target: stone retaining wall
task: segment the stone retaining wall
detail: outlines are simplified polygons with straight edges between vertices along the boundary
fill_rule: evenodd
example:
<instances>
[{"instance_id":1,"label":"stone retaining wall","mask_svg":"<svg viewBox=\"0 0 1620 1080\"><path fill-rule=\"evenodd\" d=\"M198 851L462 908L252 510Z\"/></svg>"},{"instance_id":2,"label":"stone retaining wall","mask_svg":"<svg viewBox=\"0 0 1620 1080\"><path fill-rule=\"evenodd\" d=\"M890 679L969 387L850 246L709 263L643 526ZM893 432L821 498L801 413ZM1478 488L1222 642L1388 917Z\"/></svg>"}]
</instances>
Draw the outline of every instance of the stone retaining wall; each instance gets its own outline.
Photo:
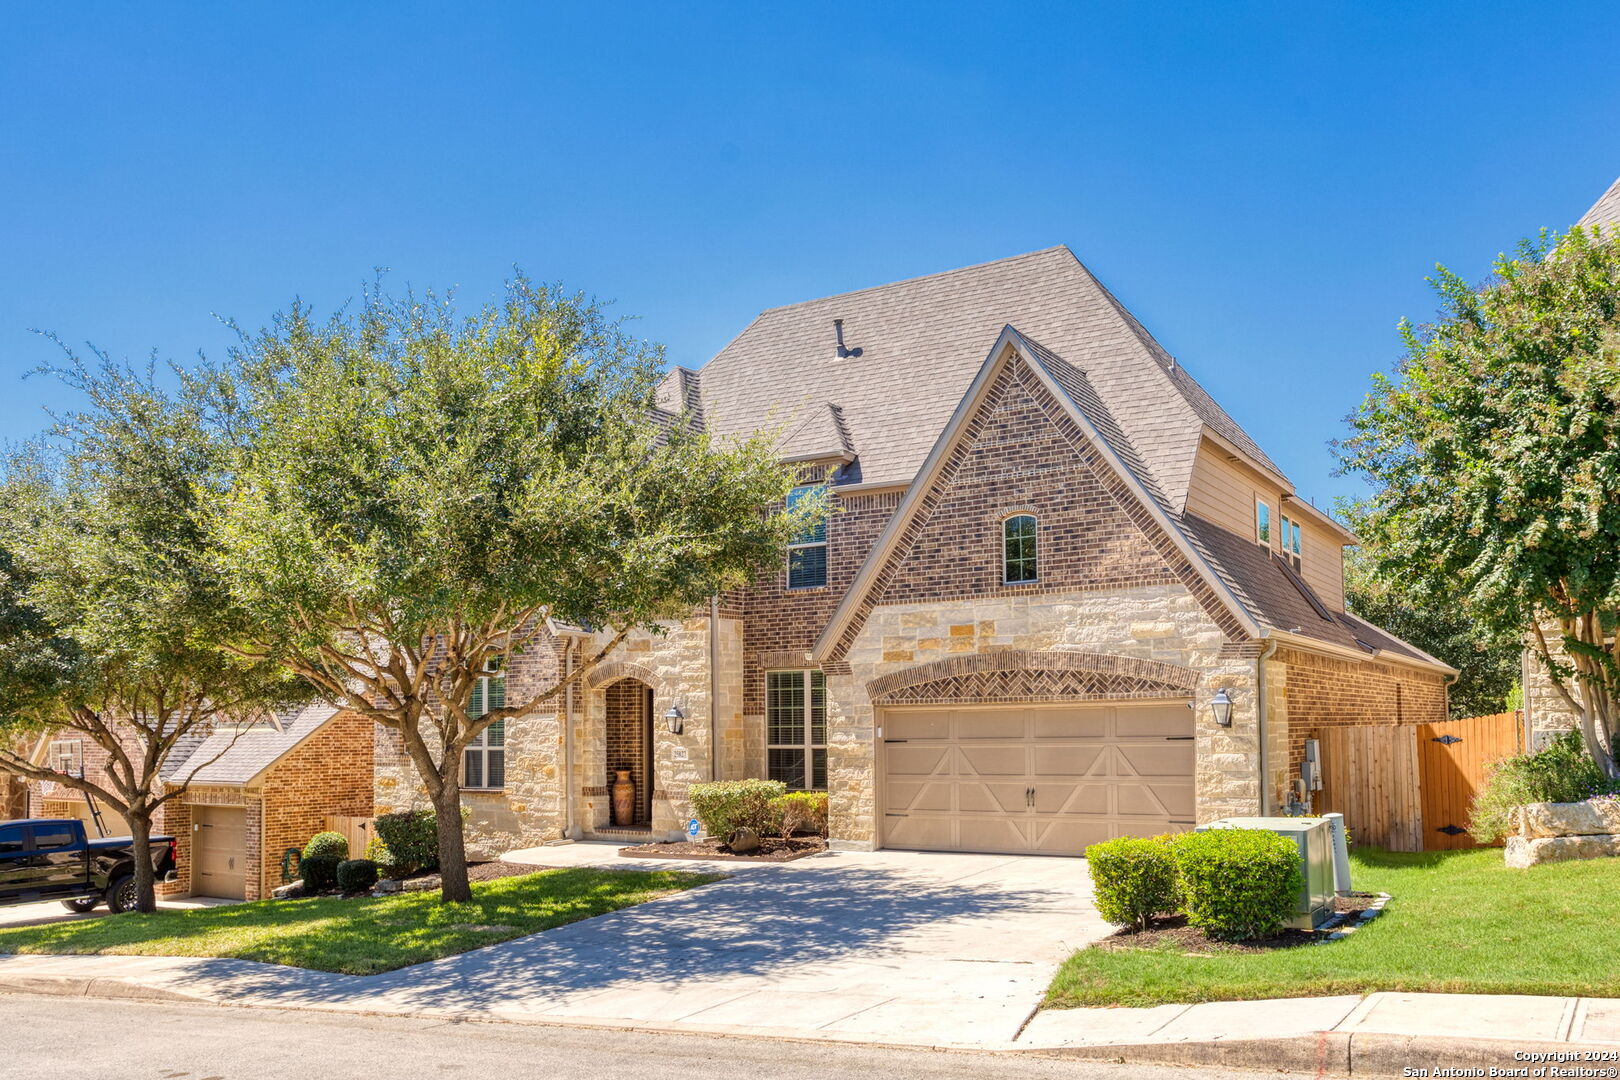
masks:
<instances>
[{"instance_id":1,"label":"stone retaining wall","mask_svg":"<svg viewBox=\"0 0 1620 1080\"><path fill-rule=\"evenodd\" d=\"M1518 813L1519 832L1507 840L1504 853L1506 866L1524 869L1545 862L1620 856L1620 801L1575 803L1536 803L1521 807Z\"/></svg>"}]
</instances>

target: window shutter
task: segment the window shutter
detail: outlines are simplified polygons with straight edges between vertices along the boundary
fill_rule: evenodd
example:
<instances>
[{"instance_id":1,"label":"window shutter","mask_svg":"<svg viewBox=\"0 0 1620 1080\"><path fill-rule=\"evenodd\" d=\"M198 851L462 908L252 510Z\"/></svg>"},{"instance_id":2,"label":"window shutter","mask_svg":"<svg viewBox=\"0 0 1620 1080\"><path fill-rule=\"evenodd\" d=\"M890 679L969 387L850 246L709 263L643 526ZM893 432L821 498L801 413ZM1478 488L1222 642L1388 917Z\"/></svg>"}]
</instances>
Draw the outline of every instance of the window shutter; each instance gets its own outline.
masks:
<instances>
[{"instance_id":1,"label":"window shutter","mask_svg":"<svg viewBox=\"0 0 1620 1080\"><path fill-rule=\"evenodd\" d=\"M475 718L482 716L487 710L485 704L485 688L488 680L480 677L475 683L474 689L468 707L468 713L470 717Z\"/></svg>"},{"instance_id":2,"label":"window shutter","mask_svg":"<svg viewBox=\"0 0 1620 1080\"><path fill-rule=\"evenodd\" d=\"M484 711L488 711L505 707L505 677L491 677L483 681L487 684L487 707Z\"/></svg>"}]
</instances>

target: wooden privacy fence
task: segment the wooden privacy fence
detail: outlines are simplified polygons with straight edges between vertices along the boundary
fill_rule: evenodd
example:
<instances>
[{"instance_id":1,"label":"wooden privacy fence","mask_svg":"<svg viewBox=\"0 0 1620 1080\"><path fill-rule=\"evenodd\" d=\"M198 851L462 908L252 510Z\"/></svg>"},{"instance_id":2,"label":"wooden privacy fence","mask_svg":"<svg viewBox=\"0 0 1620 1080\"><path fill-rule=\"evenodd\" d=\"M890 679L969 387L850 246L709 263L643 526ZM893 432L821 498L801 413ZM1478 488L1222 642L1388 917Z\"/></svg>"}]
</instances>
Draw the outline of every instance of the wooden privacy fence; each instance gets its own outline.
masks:
<instances>
[{"instance_id":1,"label":"wooden privacy fence","mask_svg":"<svg viewBox=\"0 0 1620 1080\"><path fill-rule=\"evenodd\" d=\"M1317 813L1342 812L1355 842L1400 851L1444 850L1477 846L1466 832L1471 801L1484 782L1490 763L1522 751L1522 722L1515 712L1425 724L1321 728L1309 736L1318 740L1323 789L1314 793L1313 808Z\"/></svg>"},{"instance_id":2,"label":"wooden privacy fence","mask_svg":"<svg viewBox=\"0 0 1620 1080\"><path fill-rule=\"evenodd\" d=\"M328 815L325 820L325 831L336 832L344 836L349 846L350 858L362 858L367 845L374 834L373 818L348 816Z\"/></svg>"}]
</instances>

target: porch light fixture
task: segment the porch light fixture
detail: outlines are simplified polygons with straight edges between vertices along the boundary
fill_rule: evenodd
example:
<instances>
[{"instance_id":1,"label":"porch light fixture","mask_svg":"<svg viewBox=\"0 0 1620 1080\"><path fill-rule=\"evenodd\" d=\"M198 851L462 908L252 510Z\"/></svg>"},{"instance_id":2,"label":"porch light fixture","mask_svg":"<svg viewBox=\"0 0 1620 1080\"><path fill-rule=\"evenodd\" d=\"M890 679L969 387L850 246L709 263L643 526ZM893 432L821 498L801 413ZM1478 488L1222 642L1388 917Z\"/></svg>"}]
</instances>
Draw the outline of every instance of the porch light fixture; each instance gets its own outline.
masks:
<instances>
[{"instance_id":1,"label":"porch light fixture","mask_svg":"<svg viewBox=\"0 0 1620 1080\"><path fill-rule=\"evenodd\" d=\"M679 735L683 730L684 713L678 705L672 704L664 716L668 729L672 734Z\"/></svg>"},{"instance_id":2,"label":"porch light fixture","mask_svg":"<svg viewBox=\"0 0 1620 1080\"><path fill-rule=\"evenodd\" d=\"M1217 690L1211 702L1211 706L1214 718L1218 725L1227 727L1231 726L1234 702L1227 688L1223 687Z\"/></svg>"}]
</instances>

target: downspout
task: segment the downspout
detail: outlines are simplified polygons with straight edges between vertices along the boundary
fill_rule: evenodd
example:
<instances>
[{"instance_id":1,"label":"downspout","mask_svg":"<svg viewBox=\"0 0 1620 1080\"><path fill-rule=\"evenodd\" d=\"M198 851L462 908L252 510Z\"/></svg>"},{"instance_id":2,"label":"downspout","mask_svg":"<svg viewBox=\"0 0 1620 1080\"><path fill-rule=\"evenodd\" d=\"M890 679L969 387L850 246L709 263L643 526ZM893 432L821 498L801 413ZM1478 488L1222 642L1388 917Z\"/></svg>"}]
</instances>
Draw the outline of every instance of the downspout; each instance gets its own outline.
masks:
<instances>
[{"instance_id":1,"label":"downspout","mask_svg":"<svg viewBox=\"0 0 1620 1080\"><path fill-rule=\"evenodd\" d=\"M1271 777L1269 771L1269 731L1265 669L1266 663L1278 649L1279 641L1269 637L1265 648L1256 660L1257 714L1257 729L1260 782L1260 816L1265 817L1272 815Z\"/></svg>"},{"instance_id":2,"label":"downspout","mask_svg":"<svg viewBox=\"0 0 1620 1080\"><path fill-rule=\"evenodd\" d=\"M566 684L562 719L563 737L563 767L562 771L564 823L562 833L563 839L577 839L574 822L573 743L573 733L575 706L574 686L571 678L575 662L574 652L578 645L577 639L570 637L564 643L563 653Z\"/></svg>"},{"instance_id":3,"label":"downspout","mask_svg":"<svg viewBox=\"0 0 1620 1080\"><path fill-rule=\"evenodd\" d=\"M710 781L720 780L719 766L720 714L718 693L719 683L718 594L711 594L709 605L709 733Z\"/></svg>"}]
</instances>

